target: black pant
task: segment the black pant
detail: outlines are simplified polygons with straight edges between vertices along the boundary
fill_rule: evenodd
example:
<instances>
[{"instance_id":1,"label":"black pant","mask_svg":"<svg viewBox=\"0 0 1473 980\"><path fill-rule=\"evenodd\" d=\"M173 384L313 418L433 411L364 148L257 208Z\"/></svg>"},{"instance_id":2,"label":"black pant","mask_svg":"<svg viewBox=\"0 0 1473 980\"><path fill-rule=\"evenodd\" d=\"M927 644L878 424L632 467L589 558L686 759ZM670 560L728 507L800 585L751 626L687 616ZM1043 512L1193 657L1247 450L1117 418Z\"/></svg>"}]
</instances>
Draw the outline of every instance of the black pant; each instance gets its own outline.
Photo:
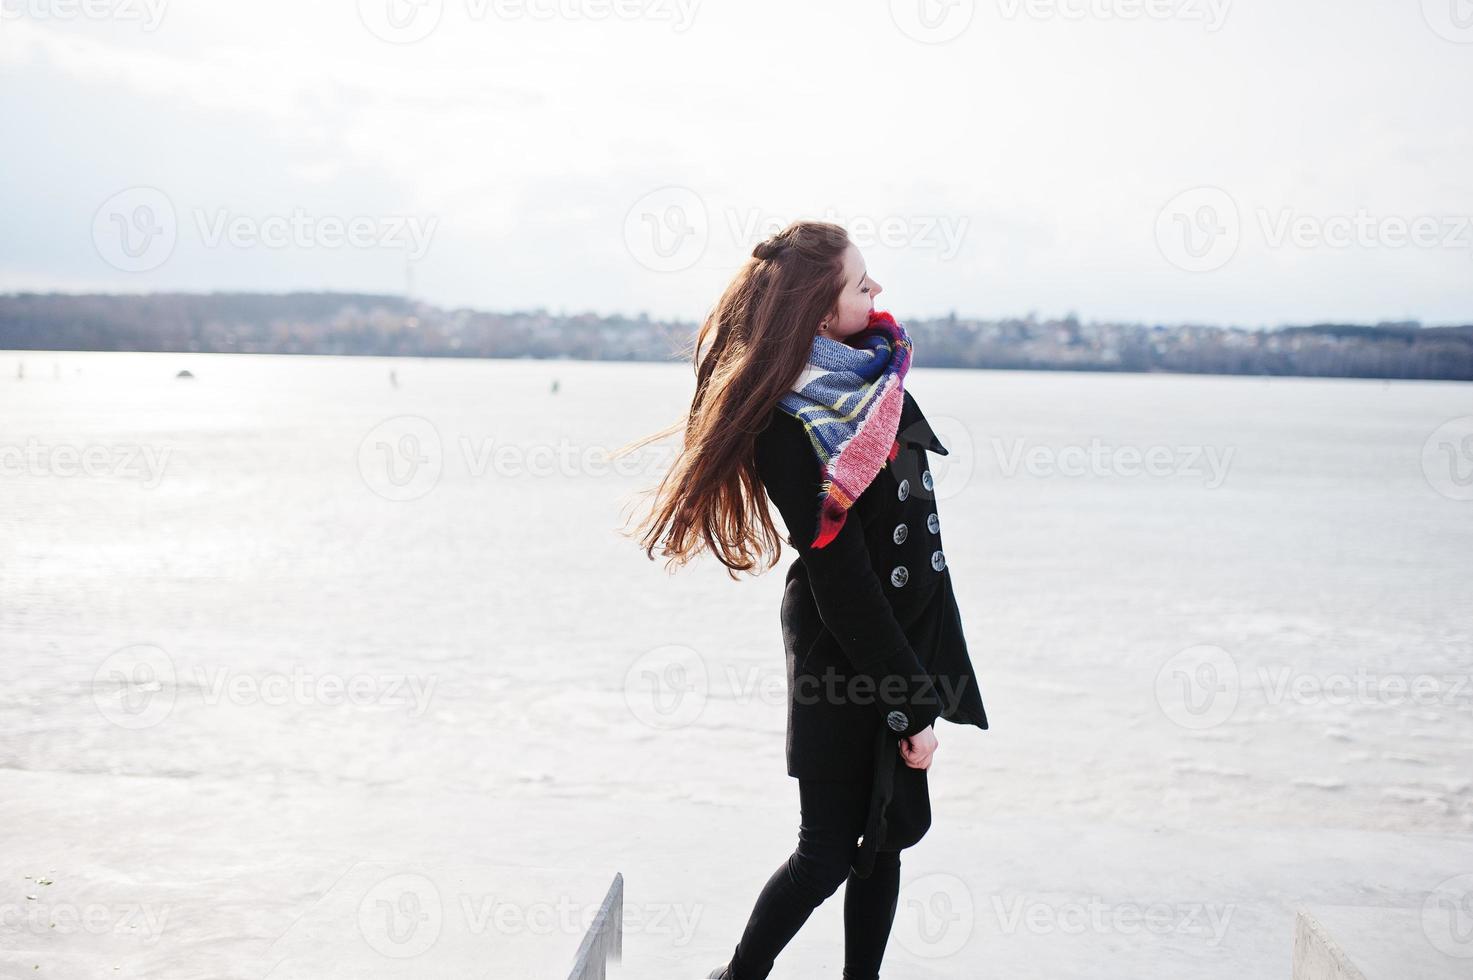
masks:
<instances>
[{"instance_id":1,"label":"black pant","mask_svg":"<svg viewBox=\"0 0 1473 980\"><path fill-rule=\"evenodd\" d=\"M872 874L866 879L852 875L849 868L864 828L871 788L870 782L828 782L799 779L801 819L798 848L770 877L758 898L729 964L731 980L766 980L777 956L818 906L846 883L844 906L845 954L843 980L876 980L896 911L899 886L900 858L898 851L878 851Z\"/></svg>"}]
</instances>

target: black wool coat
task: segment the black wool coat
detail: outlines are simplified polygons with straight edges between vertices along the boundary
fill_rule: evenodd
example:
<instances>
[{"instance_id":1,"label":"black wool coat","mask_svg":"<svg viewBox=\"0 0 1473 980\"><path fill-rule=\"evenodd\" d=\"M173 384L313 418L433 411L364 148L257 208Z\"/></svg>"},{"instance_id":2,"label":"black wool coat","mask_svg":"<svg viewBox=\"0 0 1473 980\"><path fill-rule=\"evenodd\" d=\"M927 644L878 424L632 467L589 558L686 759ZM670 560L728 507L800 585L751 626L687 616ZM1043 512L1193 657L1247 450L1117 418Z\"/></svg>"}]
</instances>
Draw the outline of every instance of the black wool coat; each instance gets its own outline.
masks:
<instances>
[{"instance_id":1,"label":"black wool coat","mask_svg":"<svg viewBox=\"0 0 1473 980\"><path fill-rule=\"evenodd\" d=\"M788 701L786 763L791 777L832 780L872 778L880 751L898 756L898 740L917 734L939 718L987 729L988 723L962 627L945 553L928 453L947 454L911 394L906 391L897 434L899 450L853 504L836 538L818 550L809 546L816 532L822 477L818 456L801 422L777 408L755 441L754 460L770 501L778 508L797 556L787 571L780 618L787 662Z\"/></svg>"}]
</instances>

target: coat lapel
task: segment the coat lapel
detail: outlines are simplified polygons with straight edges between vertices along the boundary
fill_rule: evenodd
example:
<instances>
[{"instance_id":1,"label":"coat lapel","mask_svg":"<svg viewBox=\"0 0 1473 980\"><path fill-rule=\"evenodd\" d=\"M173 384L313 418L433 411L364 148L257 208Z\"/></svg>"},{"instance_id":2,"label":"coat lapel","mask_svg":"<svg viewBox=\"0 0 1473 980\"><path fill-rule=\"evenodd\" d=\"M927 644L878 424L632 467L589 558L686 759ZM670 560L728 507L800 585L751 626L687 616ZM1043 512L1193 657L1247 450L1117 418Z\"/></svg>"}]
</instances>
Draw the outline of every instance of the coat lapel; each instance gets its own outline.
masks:
<instances>
[{"instance_id":1,"label":"coat lapel","mask_svg":"<svg viewBox=\"0 0 1473 980\"><path fill-rule=\"evenodd\" d=\"M948 451L939 441L922 412L919 406L909 391L905 391L896 439L902 443L917 445L939 455L949 455Z\"/></svg>"}]
</instances>

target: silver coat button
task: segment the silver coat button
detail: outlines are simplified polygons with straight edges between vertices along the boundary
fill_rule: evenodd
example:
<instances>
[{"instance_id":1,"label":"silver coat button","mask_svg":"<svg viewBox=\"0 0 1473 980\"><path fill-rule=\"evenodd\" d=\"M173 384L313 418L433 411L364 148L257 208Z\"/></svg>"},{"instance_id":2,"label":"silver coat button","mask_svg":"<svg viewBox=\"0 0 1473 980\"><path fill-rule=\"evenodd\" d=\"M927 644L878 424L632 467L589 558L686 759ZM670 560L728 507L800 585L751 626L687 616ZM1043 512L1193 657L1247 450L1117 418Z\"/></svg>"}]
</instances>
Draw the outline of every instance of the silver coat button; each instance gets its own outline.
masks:
<instances>
[{"instance_id":1,"label":"silver coat button","mask_svg":"<svg viewBox=\"0 0 1473 980\"><path fill-rule=\"evenodd\" d=\"M886 719L888 727L893 731L898 732L904 731L909 724L908 717L904 712L897 710L892 710L888 714Z\"/></svg>"},{"instance_id":2,"label":"silver coat button","mask_svg":"<svg viewBox=\"0 0 1473 980\"><path fill-rule=\"evenodd\" d=\"M941 571L945 566L945 559L942 551L938 550L931 555L931 564L934 570Z\"/></svg>"},{"instance_id":3,"label":"silver coat button","mask_svg":"<svg viewBox=\"0 0 1473 980\"><path fill-rule=\"evenodd\" d=\"M930 470L925 470L922 476L922 485L928 492L934 489L934 481Z\"/></svg>"},{"instance_id":4,"label":"silver coat button","mask_svg":"<svg viewBox=\"0 0 1473 980\"><path fill-rule=\"evenodd\" d=\"M939 534L939 519L937 513L931 513L927 519L927 527L930 532L934 534Z\"/></svg>"},{"instance_id":5,"label":"silver coat button","mask_svg":"<svg viewBox=\"0 0 1473 980\"><path fill-rule=\"evenodd\" d=\"M907 583L909 576L908 569L903 565L894 567L891 573L890 580L893 586L898 587L902 587Z\"/></svg>"},{"instance_id":6,"label":"silver coat button","mask_svg":"<svg viewBox=\"0 0 1473 980\"><path fill-rule=\"evenodd\" d=\"M910 489L908 477L907 479L902 479L899 485L897 493L898 499L902 501L906 500L908 497Z\"/></svg>"},{"instance_id":7,"label":"silver coat button","mask_svg":"<svg viewBox=\"0 0 1473 980\"><path fill-rule=\"evenodd\" d=\"M896 526L893 532L892 536L894 543L898 545L903 543L907 539L908 533L908 527L904 522Z\"/></svg>"}]
</instances>

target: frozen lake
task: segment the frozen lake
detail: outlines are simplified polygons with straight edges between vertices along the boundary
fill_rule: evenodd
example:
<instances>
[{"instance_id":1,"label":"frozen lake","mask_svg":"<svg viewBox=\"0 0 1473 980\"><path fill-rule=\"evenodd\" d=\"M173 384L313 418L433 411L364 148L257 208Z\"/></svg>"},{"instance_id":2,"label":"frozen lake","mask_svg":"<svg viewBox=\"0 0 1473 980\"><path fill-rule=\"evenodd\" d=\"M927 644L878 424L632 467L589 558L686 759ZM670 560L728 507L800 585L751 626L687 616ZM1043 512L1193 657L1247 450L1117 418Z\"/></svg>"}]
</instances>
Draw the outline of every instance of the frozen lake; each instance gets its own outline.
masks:
<instances>
[{"instance_id":1,"label":"frozen lake","mask_svg":"<svg viewBox=\"0 0 1473 980\"><path fill-rule=\"evenodd\" d=\"M536 932L480 913L534 879L496 868L568 868L596 881L626 875L625 977L698 977L725 959L764 880L797 843L797 787L783 767L784 679L778 608L784 567L735 583L709 557L671 576L618 530L671 459L669 442L610 467L597 454L672 422L689 402L689 366L569 362L0 352L0 874L0 977L288 977L330 948L347 977L373 962L432 976L484 940L483 976L496 977L497 951ZM1428 942L1471 970L1473 963L1473 591L1473 387L1420 382L946 371L918 367L907 382L949 450L935 472L948 554L992 730L939 726L932 832L907 854L887 969L895 977L1287 977L1297 904L1374 905L1423 910ZM774 977L839 977L842 896L824 905L778 962ZM364 926L375 888L385 909L438 935Z\"/></svg>"}]
</instances>

